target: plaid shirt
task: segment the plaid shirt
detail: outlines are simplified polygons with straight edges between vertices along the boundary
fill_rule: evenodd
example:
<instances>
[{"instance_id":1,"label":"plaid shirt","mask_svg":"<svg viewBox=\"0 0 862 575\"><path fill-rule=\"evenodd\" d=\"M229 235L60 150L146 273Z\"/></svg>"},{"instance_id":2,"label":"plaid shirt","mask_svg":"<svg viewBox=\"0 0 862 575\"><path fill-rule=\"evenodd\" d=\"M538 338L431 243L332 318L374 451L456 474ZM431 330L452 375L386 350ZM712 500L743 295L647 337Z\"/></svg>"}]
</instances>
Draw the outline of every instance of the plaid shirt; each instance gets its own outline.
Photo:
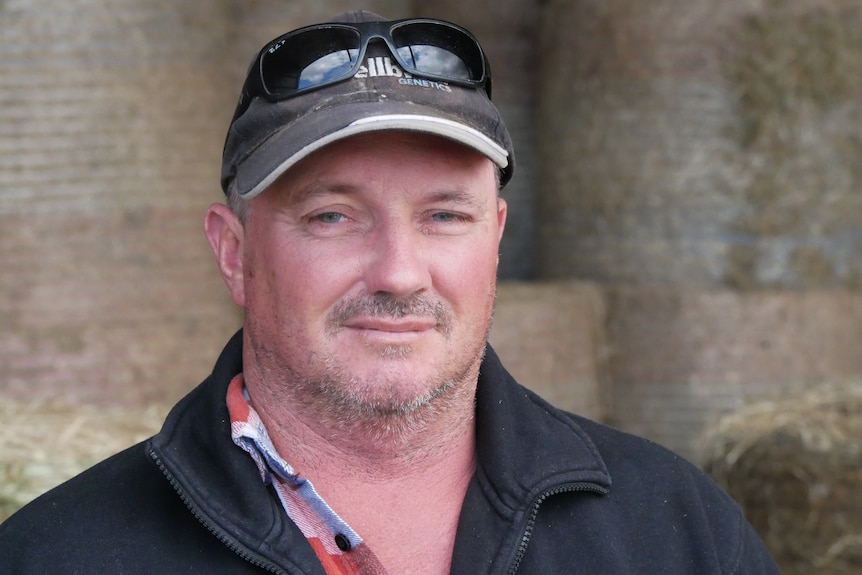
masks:
<instances>
[{"instance_id":1,"label":"plaid shirt","mask_svg":"<svg viewBox=\"0 0 862 575\"><path fill-rule=\"evenodd\" d=\"M249 404L242 374L238 374L230 383L227 396L227 404L230 416L233 442L250 454L256 464L264 484L272 484L287 514L308 540L328 575L385 575L385 570L378 559L353 529L342 520L316 492L310 481L300 476L276 451L259 416Z\"/></svg>"}]
</instances>

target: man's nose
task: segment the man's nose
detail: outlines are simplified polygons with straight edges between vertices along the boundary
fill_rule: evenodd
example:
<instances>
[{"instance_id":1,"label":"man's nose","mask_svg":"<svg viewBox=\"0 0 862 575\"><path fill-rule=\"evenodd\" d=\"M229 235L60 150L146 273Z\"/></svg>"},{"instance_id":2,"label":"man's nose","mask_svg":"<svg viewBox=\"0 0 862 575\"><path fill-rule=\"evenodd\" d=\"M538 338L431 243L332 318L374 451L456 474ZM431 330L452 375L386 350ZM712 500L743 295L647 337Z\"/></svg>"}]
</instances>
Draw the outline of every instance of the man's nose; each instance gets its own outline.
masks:
<instances>
[{"instance_id":1,"label":"man's nose","mask_svg":"<svg viewBox=\"0 0 862 575\"><path fill-rule=\"evenodd\" d=\"M403 222L387 222L376 230L370 243L365 272L365 284L370 293L388 293L396 297L407 297L431 287L430 261L428 259L427 238L411 224Z\"/></svg>"}]
</instances>

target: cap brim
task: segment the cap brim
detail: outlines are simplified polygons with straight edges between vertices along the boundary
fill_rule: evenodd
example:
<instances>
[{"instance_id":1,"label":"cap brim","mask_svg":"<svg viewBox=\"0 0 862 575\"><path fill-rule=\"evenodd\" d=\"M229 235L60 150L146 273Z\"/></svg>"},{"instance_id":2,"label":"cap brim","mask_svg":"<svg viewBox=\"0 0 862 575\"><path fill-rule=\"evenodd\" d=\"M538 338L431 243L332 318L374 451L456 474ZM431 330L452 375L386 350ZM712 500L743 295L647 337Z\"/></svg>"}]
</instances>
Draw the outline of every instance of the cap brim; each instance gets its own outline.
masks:
<instances>
[{"instance_id":1,"label":"cap brim","mask_svg":"<svg viewBox=\"0 0 862 575\"><path fill-rule=\"evenodd\" d=\"M503 170L509 165L510 160L508 151L477 129L455 120L441 117L439 109L428 109L412 103L390 101L357 103L342 107L339 113L310 113L276 132L253 154L246 158L233 183L240 195L247 199L257 196L271 185L283 174L302 159L330 144L349 137L366 133L389 130L412 131L436 135L462 144L481 153ZM253 174L258 177L253 179L248 177Z\"/></svg>"}]
</instances>

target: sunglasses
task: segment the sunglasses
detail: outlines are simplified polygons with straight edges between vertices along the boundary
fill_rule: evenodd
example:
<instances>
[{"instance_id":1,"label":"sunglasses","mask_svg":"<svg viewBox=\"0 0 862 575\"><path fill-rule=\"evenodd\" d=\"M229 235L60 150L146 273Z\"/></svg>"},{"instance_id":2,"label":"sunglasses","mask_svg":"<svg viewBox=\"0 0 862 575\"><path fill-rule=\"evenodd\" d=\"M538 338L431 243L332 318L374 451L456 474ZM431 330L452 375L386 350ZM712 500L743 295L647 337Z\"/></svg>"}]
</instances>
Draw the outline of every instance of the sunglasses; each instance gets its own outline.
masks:
<instances>
[{"instance_id":1,"label":"sunglasses","mask_svg":"<svg viewBox=\"0 0 862 575\"><path fill-rule=\"evenodd\" d=\"M387 22L369 22L348 24L326 23L304 27L286 34L270 42L257 56L246 79L234 116L234 121L247 110L253 98L260 97L272 102L284 100L352 78L361 68L369 41L375 38L383 41L398 64L404 72L430 80L483 89L490 99L491 81L488 61L476 38L468 30L444 21L412 18Z\"/></svg>"}]
</instances>

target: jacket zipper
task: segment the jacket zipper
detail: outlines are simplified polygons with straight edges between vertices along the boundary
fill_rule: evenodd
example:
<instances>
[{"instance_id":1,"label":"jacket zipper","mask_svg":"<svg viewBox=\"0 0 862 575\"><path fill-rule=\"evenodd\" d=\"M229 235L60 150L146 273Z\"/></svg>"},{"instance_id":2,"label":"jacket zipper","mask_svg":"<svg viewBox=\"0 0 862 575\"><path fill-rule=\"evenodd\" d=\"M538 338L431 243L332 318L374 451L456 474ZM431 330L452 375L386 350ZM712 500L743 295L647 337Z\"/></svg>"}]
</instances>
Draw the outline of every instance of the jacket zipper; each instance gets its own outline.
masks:
<instances>
[{"instance_id":1,"label":"jacket zipper","mask_svg":"<svg viewBox=\"0 0 862 575\"><path fill-rule=\"evenodd\" d=\"M268 572L283 575L288 575L283 571L273 564L262 561L248 554L241 545L233 541L229 535L215 526L210 524L200 511L198 507L174 478L172 474L162 462L160 458L151 448L149 454L194 517L223 544L240 557L252 565Z\"/></svg>"},{"instance_id":2,"label":"jacket zipper","mask_svg":"<svg viewBox=\"0 0 862 575\"><path fill-rule=\"evenodd\" d=\"M550 497L558 494L572 492L592 492L604 495L608 493L607 489L592 483L572 483L558 486L545 491L534 500L526 526L520 543L510 568L507 573L510 575L516 574L525 555L531 539L534 526L538 516L539 509L544 502Z\"/></svg>"}]
</instances>

